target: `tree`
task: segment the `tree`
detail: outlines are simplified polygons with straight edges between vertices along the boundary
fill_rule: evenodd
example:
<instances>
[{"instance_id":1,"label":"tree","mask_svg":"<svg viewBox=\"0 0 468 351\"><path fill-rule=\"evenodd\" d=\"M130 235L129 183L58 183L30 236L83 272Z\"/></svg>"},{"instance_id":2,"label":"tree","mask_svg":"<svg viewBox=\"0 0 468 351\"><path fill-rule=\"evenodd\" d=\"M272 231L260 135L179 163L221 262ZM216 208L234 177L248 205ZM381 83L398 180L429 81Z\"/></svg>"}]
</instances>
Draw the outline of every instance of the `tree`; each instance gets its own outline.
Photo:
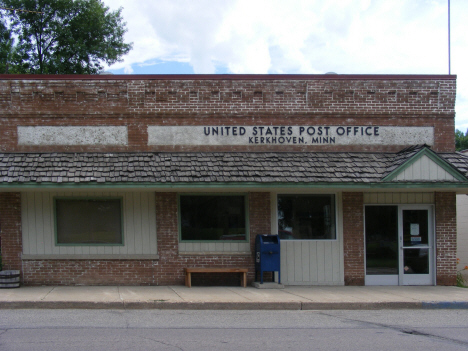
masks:
<instances>
[{"instance_id":1,"label":"tree","mask_svg":"<svg viewBox=\"0 0 468 351\"><path fill-rule=\"evenodd\" d=\"M7 25L5 20L2 15L0 18L0 73L8 73L11 63L13 54L13 40L10 29Z\"/></svg>"},{"instance_id":2,"label":"tree","mask_svg":"<svg viewBox=\"0 0 468 351\"><path fill-rule=\"evenodd\" d=\"M465 135L464 133L457 129L455 132L455 142L456 150L459 151L468 149L468 129L466 134Z\"/></svg>"},{"instance_id":3,"label":"tree","mask_svg":"<svg viewBox=\"0 0 468 351\"><path fill-rule=\"evenodd\" d=\"M1 7L20 9L26 11L7 11L6 15L12 24L13 31L17 36L15 70L19 73L46 74L97 74L103 70L103 63L110 65L121 60L122 56L128 53L132 47L132 43L125 43L123 37L126 31L126 25L121 16L122 7L116 11L111 11L99 0L0 0Z\"/></svg>"}]
</instances>

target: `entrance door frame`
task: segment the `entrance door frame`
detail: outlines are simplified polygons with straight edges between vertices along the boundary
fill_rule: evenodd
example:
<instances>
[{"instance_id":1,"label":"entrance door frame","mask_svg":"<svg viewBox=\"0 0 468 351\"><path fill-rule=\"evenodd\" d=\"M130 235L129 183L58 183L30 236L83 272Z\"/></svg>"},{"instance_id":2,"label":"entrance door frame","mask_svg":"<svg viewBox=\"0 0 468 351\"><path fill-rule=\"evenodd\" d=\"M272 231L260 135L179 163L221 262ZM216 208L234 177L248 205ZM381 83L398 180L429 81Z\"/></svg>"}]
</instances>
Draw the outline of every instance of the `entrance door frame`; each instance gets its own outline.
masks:
<instances>
[{"instance_id":1,"label":"entrance door frame","mask_svg":"<svg viewBox=\"0 0 468 351\"><path fill-rule=\"evenodd\" d=\"M399 226L398 224L399 232L398 230L399 240L399 285L435 285L435 240L434 205L399 205L398 214ZM404 248L403 235L403 210L427 210L428 214L428 244L420 247L429 249L429 272L427 275L419 274L404 274L404 250L412 250L408 247Z\"/></svg>"},{"instance_id":2,"label":"entrance door frame","mask_svg":"<svg viewBox=\"0 0 468 351\"><path fill-rule=\"evenodd\" d=\"M436 254L435 222L434 205L432 204L364 204L364 217L365 215L365 208L368 206L396 206L398 214L398 257L399 273L395 275L369 275L365 274L365 285L385 285L389 286L404 285L436 285ZM403 222L402 218L404 210L428 210L428 217L429 243L427 247L429 250L429 274L419 276L415 274L410 277L408 275L404 276L403 253ZM367 270L366 253L364 256L364 269ZM364 239L366 234L365 219L364 220ZM364 240L364 250L367 251L366 244L366 240Z\"/></svg>"}]
</instances>

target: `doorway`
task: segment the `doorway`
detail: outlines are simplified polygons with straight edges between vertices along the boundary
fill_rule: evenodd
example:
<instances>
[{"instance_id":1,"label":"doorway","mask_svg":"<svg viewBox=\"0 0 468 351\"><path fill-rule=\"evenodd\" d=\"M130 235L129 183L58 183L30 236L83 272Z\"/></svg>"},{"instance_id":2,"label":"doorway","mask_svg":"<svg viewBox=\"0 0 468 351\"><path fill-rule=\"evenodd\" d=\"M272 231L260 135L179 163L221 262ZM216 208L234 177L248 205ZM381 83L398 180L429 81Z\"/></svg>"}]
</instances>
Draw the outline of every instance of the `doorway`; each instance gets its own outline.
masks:
<instances>
[{"instance_id":1,"label":"doorway","mask_svg":"<svg viewBox=\"0 0 468 351\"><path fill-rule=\"evenodd\" d=\"M367 205L365 209L366 284L367 285L434 285L434 241L433 208L429 205Z\"/></svg>"}]
</instances>

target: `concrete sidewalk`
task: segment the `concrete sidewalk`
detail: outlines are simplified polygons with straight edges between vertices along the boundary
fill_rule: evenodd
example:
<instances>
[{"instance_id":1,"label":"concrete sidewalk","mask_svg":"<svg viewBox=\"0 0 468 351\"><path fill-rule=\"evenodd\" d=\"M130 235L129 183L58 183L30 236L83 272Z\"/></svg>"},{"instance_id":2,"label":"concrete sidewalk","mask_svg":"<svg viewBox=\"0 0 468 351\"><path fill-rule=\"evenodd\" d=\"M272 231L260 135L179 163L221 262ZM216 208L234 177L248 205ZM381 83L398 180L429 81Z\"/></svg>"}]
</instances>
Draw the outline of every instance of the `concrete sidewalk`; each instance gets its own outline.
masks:
<instances>
[{"instance_id":1,"label":"concrete sidewalk","mask_svg":"<svg viewBox=\"0 0 468 351\"><path fill-rule=\"evenodd\" d=\"M0 289L0 309L25 308L55 308L108 309L201 309L258 310L262 309L277 310L313 310L336 309L428 309L447 308L468 309L468 289L441 286L407 287L394 286L390 287L322 286L305 287L297 286L288 286L283 289L257 289L253 287L196 287L188 288L184 286L85 286L63 287L44 286L40 287L23 287L15 289Z\"/></svg>"}]
</instances>

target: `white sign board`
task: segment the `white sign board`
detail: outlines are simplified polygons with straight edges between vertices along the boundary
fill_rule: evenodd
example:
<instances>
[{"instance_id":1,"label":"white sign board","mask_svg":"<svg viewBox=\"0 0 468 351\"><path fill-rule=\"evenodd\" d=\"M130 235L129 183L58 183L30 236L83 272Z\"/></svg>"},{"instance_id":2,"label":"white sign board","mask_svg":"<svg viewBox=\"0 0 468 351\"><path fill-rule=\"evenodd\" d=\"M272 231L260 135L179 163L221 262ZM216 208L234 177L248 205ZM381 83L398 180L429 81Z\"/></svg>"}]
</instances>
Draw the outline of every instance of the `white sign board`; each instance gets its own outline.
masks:
<instances>
[{"instance_id":1,"label":"white sign board","mask_svg":"<svg viewBox=\"0 0 468 351\"><path fill-rule=\"evenodd\" d=\"M421 144L434 145L434 127L402 127L380 126L148 126L148 145L155 145L412 145Z\"/></svg>"},{"instance_id":2,"label":"white sign board","mask_svg":"<svg viewBox=\"0 0 468 351\"><path fill-rule=\"evenodd\" d=\"M108 145L116 145L121 146L128 145L128 134L126 126L17 126L18 145Z\"/></svg>"}]
</instances>

